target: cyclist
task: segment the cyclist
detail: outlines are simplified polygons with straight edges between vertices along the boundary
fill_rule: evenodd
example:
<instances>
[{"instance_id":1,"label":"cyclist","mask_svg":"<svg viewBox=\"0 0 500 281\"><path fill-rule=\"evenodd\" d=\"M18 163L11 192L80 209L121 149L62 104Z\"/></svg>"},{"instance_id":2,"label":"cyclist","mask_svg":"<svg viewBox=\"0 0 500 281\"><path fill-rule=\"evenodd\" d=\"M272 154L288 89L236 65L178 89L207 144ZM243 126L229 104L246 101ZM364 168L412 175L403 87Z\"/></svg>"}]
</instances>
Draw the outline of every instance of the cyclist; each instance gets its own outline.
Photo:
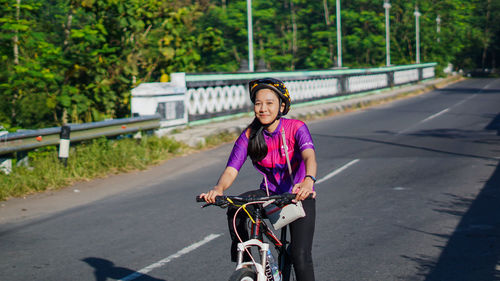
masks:
<instances>
[{"instance_id":1,"label":"cyclist","mask_svg":"<svg viewBox=\"0 0 500 281\"><path fill-rule=\"evenodd\" d=\"M241 196L264 196L268 194L281 194L287 192L296 194L296 200L301 200L306 216L295 221L290 224L291 241L291 253L296 276L298 281L309 281L314 280L314 272L311 252L315 225L315 199L304 200L311 194L315 197L314 185L317 168L314 146L310 133L305 123L298 120L281 118L289 112L291 101L289 93L283 82L273 78L253 80L249 84L250 98L254 105L255 118L249 126L244 130L235 143L225 169L219 179L217 185L207 192L199 195L209 203L214 203L216 196L223 195L224 191L230 187L236 178L241 167L249 155L255 168L264 176L259 189L246 192ZM231 251L231 260L236 263L237 253L236 249L238 242L233 227L233 218L235 209L228 209L228 222L232 240ZM246 229L246 215L242 211L236 219L237 232L244 241L249 239L248 233ZM284 151L288 152L289 158L288 163ZM285 138L286 145L282 144Z\"/></svg>"}]
</instances>

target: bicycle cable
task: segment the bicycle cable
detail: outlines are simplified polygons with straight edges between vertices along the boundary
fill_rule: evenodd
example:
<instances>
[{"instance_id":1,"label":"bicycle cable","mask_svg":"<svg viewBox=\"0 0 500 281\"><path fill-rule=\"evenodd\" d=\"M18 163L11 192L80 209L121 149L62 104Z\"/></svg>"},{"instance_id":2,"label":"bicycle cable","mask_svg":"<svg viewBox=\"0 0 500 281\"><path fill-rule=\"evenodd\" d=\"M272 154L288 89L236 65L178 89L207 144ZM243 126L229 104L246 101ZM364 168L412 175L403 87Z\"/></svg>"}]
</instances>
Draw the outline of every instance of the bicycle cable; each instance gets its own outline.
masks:
<instances>
[{"instance_id":1,"label":"bicycle cable","mask_svg":"<svg viewBox=\"0 0 500 281\"><path fill-rule=\"evenodd\" d=\"M249 202L242 205L237 209L233 218L233 228L236 235L238 239L242 244L243 242L243 241L238 233L236 226L236 217L240 210L243 209L244 209L248 216L249 216L253 223L255 223L255 222L249 213L246 209L247 204L248 205L255 204L262 204L266 202L267 201L256 201L252 202ZM245 250L248 255L251 259L255 267L257 263L255 260L248 249L246 247ZM231 202L233 205L237 207L238 206Z\"/></svg>"}]
</instances>

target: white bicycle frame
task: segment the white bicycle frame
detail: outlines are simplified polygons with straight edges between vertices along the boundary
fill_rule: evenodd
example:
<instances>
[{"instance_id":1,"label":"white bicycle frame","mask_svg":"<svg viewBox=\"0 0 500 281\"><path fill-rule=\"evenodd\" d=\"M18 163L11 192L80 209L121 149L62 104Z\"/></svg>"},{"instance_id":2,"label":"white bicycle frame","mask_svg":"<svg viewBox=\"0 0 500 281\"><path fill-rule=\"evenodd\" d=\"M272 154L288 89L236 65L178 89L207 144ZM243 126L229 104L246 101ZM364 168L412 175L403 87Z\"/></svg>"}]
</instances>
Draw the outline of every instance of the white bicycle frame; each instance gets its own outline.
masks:
<instances>
[{"instance_id":1,"label":"white bicycle frame","mask_svg":"<svg viewBox=\"0 0 500 281\"><path fill-rule=\"evenodd\" d=\"M257 281L267 281L267 278L265 274L265 270L267 261L267 252L269 249L269 244L260 241L256 239L251 239L244 242L238 243L237 248L238 254L237 265L236 270L243 268L245 265L250 266L254 266L257 274ZM260 264L252 261L250 262L243 262L243 256L247 249L254 246L259 247L261 262Z\"/></svg>"}]
</instances>

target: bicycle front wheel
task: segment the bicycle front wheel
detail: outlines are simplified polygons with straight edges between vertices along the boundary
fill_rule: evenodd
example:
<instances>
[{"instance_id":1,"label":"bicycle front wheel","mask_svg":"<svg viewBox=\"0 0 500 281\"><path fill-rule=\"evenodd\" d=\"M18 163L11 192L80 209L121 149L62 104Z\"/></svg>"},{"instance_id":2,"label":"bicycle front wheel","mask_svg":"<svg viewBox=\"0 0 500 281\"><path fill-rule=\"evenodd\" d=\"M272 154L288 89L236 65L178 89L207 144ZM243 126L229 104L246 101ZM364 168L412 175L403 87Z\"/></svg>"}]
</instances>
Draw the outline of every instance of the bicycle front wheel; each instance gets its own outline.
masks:
<instances>
[{"instance_id":1,"label":"bicycle front wheel","mask_svg":"<svg viewBox=\"0 0 500 281\"><path fill-rule=\"evenodd\" d=\"M230 276L229 281L257 281L257 275L252 269L246 268L242 268L237 270Z\"/></svg>"}]
</instances>

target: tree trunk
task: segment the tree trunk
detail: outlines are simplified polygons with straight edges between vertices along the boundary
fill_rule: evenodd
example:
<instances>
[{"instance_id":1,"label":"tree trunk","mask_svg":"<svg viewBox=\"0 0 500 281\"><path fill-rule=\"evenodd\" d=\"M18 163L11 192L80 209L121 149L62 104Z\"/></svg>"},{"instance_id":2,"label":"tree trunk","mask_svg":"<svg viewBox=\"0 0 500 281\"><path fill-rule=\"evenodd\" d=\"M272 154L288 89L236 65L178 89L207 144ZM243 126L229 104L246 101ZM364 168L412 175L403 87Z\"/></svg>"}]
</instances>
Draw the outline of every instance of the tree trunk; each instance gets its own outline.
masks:
<instances>
[{"instance_id":1,"label":"tree trunk","mask_svg":"<svg viewBox=\"0 0 500 281\"><path fill-rule=\"evenodd\" d=\"M236 46L233 46L232 50L235 58L238 63L239 65L241 61L241 60L238 53Z\"/></svg>"},{"instance_id":2,"label":"tree trunk","mask_svg":"<svg viewBox=\"0 0 500 281\"><path fill-rule=\"evenodd\" d=\"M324 14L325 19L325 23L327 27L327 31L329 31L330 30L331 22L329 19L328 0L323 0ZM333 63L334 53L334 49L333 40L331 36L328 36L329 54L329 58Z\"/></svg>"},{"instance_id":3,"label":"tree trunk","mask_svg":"<svg viewBox=\"0 0 500 281\"><path fill-rule=\"evenodd\" d=\"M13 46L14 60L14 64L17 65L19 64L19 51L18 47L19 41L18 36L19 32L16 28L15 34L13 38ZM20 18L20 10L21 0L17 0L16 11L16 21L19 22Z\"/></svg>"},{"instance_id":4,"label":"tree trunk","mask_svg":"<svg viewBox=\"0 0 500 281\"><path fill-rule=\"evenodd\" d=\"M488 0L487 5L486 17L485 24L485 28L483 38L483 44L482 63L482 68L483 72L485 70L485 66L487 54L487 52L489 45L490 38L489 35L489 22L491 6L491 0Z\"/></svg>"},{"instance_id":5,"label":"tree trunk","mask_svg":"<svg viewBox=\"0 0 500 281\"><path fill-rule=\"evenodd\" d=\"M258 36L258 48L260 52L259 57L257 60L257 61L259 65L260 60L264 59L265 58L264 51L264 41L262 36L260 35L262 34L261 29L259 22L260 21L256 21L256 29Z\"/></svg>"},{"instance_id":6,"label":"tree trunk","mask_svg":"<svg viewBox=\"0 0 500 281\"><path fill-rule=\"evenodd\" d=\"M298 47L297 46L297 25L296 20L294 7L293 0L290 0L290 4L292 21L292 53L291 70L295 70L295 59Z\"/></svg>"},{"instance_id":7,"label":"tree trunk","mask_svg":"<svg viewBox=\"0 0 500 281\"><path fill-rule=\"evenodd\" d=\"M71 3L68 11L67 20L64 30L65 35L65 39L63 43L63 47L66 47L69 43L69 39L71 31L71 28L73 16L73 7Z\"/></svg>"}]
</instances>

